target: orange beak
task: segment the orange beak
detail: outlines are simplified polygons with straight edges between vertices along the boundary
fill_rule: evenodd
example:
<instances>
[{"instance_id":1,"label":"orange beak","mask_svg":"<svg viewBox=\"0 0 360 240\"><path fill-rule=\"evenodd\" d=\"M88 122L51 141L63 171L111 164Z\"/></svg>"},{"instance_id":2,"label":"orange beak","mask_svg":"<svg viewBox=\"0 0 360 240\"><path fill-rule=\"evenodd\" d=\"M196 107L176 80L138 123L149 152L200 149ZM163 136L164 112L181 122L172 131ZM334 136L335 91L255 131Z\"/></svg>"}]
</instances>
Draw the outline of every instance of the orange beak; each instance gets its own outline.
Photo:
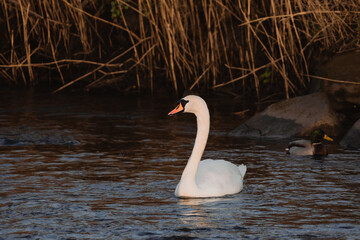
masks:
<instances>
[{"instance_id":1,"label":"orange beak","mask_svg":"<svg viewBox=\"0 0 360 240\"><path fill-rule=\"evenodd\" d=\"M184 110L184 109L181 103L179 103L176 108L172 110L172 111L167 114L170 116L171 116Z\"/></svg>"}]
</instances>

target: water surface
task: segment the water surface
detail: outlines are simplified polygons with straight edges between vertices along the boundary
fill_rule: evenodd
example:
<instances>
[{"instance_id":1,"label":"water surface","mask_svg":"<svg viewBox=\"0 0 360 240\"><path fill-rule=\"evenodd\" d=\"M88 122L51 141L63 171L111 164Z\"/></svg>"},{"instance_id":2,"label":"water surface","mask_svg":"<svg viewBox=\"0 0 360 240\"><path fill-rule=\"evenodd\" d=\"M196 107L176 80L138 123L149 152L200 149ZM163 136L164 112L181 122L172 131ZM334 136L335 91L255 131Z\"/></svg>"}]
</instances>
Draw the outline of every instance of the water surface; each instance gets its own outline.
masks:
<instances>
[{"instance_id":1,"label":"water surface","mask_svg":"<svg viewBox=\"0 0 360 240\"><path fill-rule=\"evenodd\" d=\"M285 141L259 141L229 137L225 134L236 127L241 119L231 113L240 109L228 102L209 101L212 120L211 135L203 158L223 159L239 164L244 163L248 167L243 190L240 194L220 198L200 199L179 199L174 196L174 190L192 148L196 130L195 117L185 114L175 117L168 117L167 113L174 107L175 99L107 96L87 96L57 95L51 96L28 92L23 94L2 94L0 98L0 128L21 131L38 131L40 135L56 133L77 140L79 144L28 144L0 147L0 239L28 238L33 239L276 239L357 239L360 234L360 169L359 152L342 149L335 144L329 146L330 156L321 160L304 157L292 157L284 153Z\"/></svg>"}]
</instances>

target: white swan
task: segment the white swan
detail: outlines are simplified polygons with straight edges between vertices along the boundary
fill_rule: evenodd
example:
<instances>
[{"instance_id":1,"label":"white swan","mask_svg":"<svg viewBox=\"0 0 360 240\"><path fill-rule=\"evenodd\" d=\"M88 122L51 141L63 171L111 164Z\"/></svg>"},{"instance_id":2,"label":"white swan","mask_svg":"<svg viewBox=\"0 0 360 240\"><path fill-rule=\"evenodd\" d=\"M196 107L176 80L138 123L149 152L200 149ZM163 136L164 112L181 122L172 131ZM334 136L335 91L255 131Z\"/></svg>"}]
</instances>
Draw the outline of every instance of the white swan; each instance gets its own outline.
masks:
<instances>
[{"instance_id":1,"label":"white swan","mask_svg":"<svg viewBox=\"0 0 360 240\"><path fill-rule=\"evenodd\" d=\"M200 97L193 95L189 95L179 100L177 107L168 114L169 116L182 112L195 114L197 119L197 133L193 150L191 155L182 174L180 181L176 188L175 193L177 197L189 198L212 197L216 197L238 193L243 189L243 181L246 171L246 166L244 165L237 166L227 161L221 160L213 160L209 159L200 161L206 145L209 132L210 122L209 112L205 101Z\"/></svg>"}]
</instances>

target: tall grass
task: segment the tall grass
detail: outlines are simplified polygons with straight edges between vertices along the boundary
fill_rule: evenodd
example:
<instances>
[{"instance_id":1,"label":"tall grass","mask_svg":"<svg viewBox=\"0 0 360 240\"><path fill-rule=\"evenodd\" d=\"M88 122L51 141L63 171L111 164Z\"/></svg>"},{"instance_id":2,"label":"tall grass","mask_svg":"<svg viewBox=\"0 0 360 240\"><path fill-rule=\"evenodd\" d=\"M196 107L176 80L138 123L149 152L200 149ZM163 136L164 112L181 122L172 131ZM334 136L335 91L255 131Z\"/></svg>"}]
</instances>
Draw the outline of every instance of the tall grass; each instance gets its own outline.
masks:
<instances>
[{"instance_id":1,"label":"tall grass","mask_svg":"<svg viewBox=\"0 0 360 240\"><path fill-rule=\"evenodd\" d=\"M235 96L255 94L258 100L278 93L287 98L300 93L308 88L314 64L318 57L325 54L360 49L360 0L311 0L307 1L295 0L256 0L234 1L218 0L196 1L160 0L156 1L144 0L83 1L71 0L0 0L0 18L3 37L0 55L0 75L3 82L35 84L41 79L48 79L59 91L68 87L83 86L87 89L105 86L116 86L122 89L144 89L153 92L165 87L177 94L187 90L203 90L226 91Z\"/></svg>"}]
</instances>

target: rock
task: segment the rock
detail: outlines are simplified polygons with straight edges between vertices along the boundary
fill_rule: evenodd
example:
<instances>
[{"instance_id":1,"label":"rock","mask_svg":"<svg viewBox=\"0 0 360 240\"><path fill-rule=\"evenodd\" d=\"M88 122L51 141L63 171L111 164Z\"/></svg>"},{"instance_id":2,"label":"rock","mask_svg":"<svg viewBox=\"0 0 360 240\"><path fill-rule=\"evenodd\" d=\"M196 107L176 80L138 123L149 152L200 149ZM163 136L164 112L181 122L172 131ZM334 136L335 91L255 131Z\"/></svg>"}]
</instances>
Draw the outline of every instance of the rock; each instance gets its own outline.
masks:
<instances>
[{"instance_id":1,"label":"rock","mask_svg":"<svg viewBox=\"0 0 360 240\"><path fill-rule=\"evenodd\" d=\"M4 137L0 139L0 146L21 146L24 144L20 142L12 139L6 138L8 137Z\"/></svg>"},{"instance_id":2,"label":"rock","mask_svg":"<svg viewBox=\"0 0 360 240\"><path fill-rule=\"evenodd\" d=\"M288 138L296 136L306 136L310 135L311 131L316 128L321 128L329 135L335 136L339 134L340 128L339 129L340 123L339 115L334 112L330 107L329 101L324 93L315 93L304 96L296 97L291 99L282 101L271 105L262 112L255 115L246 122L229 133L233 136L248 137L283 138Z\"/></svg>"},{"instance_id":3,"label":"rock","mask_svg":"<svg viewBox=\"0 0 360 240\"><path fill-rule=\"evenodd\" d=\"M36 145L77 145L81 143L76 140L71 136L64 130L42 130L34 129L30 127L26 127L20 126L22 127L12 129L4 128L0 128L0 146L13 146Z\"/></svg>"},{"instance_id":4,"label":"rock","mask_svg":"<svg viewBox=\"0 0 360 240\"><path fill-rule=\"evenodd\" d=\"M352 111L360 109L360 56L360 52L350 52L352 53L340 54L335 56L325 64L318 69L317 75L326 78L344 81L353 82L359 83L359 84L339 83L328 81L323 81L323 90L327 95L331 103L332 108L336 111L341 111L345 112Z\"/></svg>"},{"instance_id":5,"label":"rock","mask_svg":"<svg viewBox=\"0 0 360 240\"><path fill-rule=\"evenodd\" d=\"M340 142L341 145L347 148L356 149L360 149L360 119L355 122L355 123Z\"/></svg>"}]
</instances>

